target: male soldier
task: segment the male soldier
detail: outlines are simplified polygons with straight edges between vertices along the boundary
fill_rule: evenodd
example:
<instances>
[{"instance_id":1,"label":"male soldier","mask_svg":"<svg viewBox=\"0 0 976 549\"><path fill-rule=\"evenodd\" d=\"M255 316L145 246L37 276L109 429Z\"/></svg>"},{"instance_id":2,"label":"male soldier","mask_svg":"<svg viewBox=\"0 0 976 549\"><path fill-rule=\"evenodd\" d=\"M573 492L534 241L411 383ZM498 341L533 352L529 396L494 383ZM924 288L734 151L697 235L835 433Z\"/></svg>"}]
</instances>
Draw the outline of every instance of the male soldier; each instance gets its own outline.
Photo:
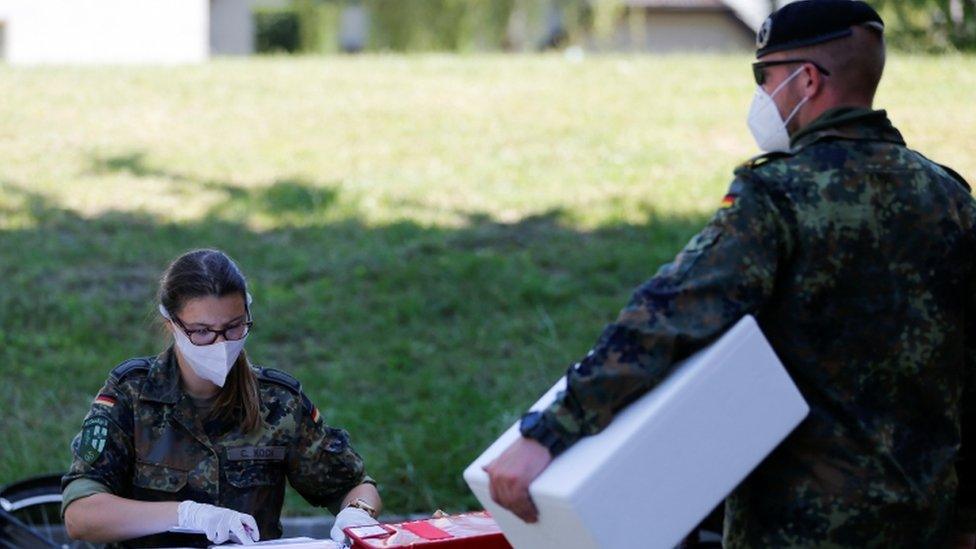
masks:
<instances>
[{"instance_id":1,"label":"male soldier","mask_svg":"<svg viewBox=\"0 0 976 549\"><path fill-rule=\"evenodd\" d=\"M538 519L527 486L554 458L580 438L601 431L616 412L658 384L675 363L714 340L744 315L754 315L811 407L809 417L726 499L725 544L730 547L835 546L939 547L949 541L973 545L976 522L976 466L970 457L976 420L962 405L973 405L971 378L976 369L976 205L963 178L908 148L883 111L870 110L885 60L882 19L867 3L849 0L804 0L787 5L770 16L759 33L755 76L759 89L748 119L750 128L765 154L739 167L721 210L673 261L637 290L616 321L607 327L589 355L568 370L568 387L546 411L522 416L522 437L488 467L493 498L529 523Z\"/></svg>"}]
</instances>

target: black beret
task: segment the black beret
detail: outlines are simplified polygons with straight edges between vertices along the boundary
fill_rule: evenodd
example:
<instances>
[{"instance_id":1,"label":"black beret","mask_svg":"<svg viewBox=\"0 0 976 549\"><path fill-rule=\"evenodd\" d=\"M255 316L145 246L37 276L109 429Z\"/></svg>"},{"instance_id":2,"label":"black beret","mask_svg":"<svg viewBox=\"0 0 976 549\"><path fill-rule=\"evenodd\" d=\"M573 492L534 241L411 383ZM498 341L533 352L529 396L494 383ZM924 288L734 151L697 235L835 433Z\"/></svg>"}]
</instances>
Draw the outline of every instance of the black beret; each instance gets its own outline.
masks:
<instances>
[{"instance_id":1,"label":"black beret","mask_svg":"<svg viewBox=\"0 0 976 549\"><path fill-rule=\"evenodd\" d=\"M853 32L851 28L858 25L870 25L883 32L884 24L879 14L865 2L856 0L801 0L786 5L770 15L765 21L757 34L757 58L774 52L799 48L850 36Z\"/></svg>"}]
</instances>

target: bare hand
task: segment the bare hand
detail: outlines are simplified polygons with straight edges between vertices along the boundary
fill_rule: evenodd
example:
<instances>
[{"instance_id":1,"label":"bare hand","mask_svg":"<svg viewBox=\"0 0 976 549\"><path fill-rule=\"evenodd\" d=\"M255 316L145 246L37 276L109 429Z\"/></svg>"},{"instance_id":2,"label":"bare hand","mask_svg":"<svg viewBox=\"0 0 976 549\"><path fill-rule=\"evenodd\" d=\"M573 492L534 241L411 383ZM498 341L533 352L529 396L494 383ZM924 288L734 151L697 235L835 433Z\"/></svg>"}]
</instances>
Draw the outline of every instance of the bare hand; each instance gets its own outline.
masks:
<instances>
[{"instance_id":1,"label":"bare hand","mask_svg":"<svg viewBox=\"0 0 976 549\"><path fill-rule=\"evenodd\" d=\"M531 483L553 461L548 449L535 440L521 437L484 469L489 475L491 496L494 501L512 512L527 523L535 523L538 519L538 512L530 496L528 489Z\"/></svg>"}]
</instances>

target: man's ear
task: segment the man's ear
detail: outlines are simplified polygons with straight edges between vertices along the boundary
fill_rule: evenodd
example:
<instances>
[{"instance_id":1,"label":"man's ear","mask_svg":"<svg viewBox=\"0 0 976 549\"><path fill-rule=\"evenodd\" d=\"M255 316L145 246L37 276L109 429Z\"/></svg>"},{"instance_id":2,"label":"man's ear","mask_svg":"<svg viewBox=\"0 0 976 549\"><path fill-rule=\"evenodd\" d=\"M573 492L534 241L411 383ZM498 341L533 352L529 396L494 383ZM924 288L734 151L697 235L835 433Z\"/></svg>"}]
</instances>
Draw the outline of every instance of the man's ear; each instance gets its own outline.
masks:
<instances>
[{"instance_id":1,"label":"man's ear","mask_svg":"<svg viewBox=\"0 0 976 549\"><path fill-rule=\"evenodd\" d=\"M803 65L803 75L801 76L803 89L803 96L809 99L813 99L819 95L824 91L825 82L824 75L816 67L809 63Z\"/></svg>"}]
</instances>

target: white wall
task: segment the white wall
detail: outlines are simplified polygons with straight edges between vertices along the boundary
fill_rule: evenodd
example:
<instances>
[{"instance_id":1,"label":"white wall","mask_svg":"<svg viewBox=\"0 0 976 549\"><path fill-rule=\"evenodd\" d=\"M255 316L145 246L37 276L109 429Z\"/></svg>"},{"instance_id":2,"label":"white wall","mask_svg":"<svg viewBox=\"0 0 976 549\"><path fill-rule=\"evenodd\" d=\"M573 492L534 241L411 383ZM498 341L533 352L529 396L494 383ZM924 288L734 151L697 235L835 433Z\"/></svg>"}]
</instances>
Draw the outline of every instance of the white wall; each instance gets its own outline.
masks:
<instances>
[{"instance_id":1,"label":"white wall","mask_svg":"<svg viewBox=\"0 0 976 549\"><path fill-rule=\"evenodd\" d=\"M623 19L618 23L614 39L615 49L626 51L640 51L660 53L685 52L717 52L750 51L754 50L755 39L751 30L741 23L729 12L654 9L631 14L629 18Z\"/></svg>"},{"instance_id":2,"label":"white wall","mask_svg":"<svg viewBox=\"0 0 976 549\"><path fill-rule=\"evenodd\" d=\"M769 0L723 0L725 4L734 10L741 19L755 31L757 32L766 18L770 13L772 7ZM795 0L776 0L777 9Z\"/></svg>"},{"instance_id":3,"label":"white wall","mask_svg":"<svg viewBox=\"0 0 976 549\"><path fill-rule=\"evenodd\" d=\"M250 0L249 3L251 9L262 7L281 8L289 6L292 0Z\"/></svg>"},{"instance_id":4,"label":"white wall","mask_svg":"<svg viewBox=\"0 0 976 549\"><path fill-rule=\"evenodd\" d=\"M215 55L248 55L254 53L255 42L253 18L251 13L252 3L239 0L210 0L210 54Z\"/></svg>"},{"instance_id":5,"label":"white wall","mask_svg":"<svg viewBox=\"0 0 976 549\"><path fill-rule=\"evenodd\" d=\"M644 47L645 51L662 52L699 51L708 52L748 51L754 48L754 39L752 34L734 21L728 14L715 12L703 13L675 13L662 12L649 15L646 20Z\"/></svg>"},{"instance_id":6,"label":"white wall","mask_svg":"<svg viewBox=\"0 0 976 549\"><path fill-rule=\"evenodd\" d=\"M201 62L209 57L209 0L0 0L0 22L5 28L5 44L1 47L8 62L16 64L116 64L147 63L172 64Z\"/></svg>"},{"instance_id":7,"label":"white wall","mask_svg":"<svg viewBox=\"0 0 976 549\"><path fill-rule=\"evenodd\" d=\"M724 3L734 10L740 18L757 33L766 17L768 16L771 10L771 6L769 0L724 0Z\"/></svg>"}]
</instances>

